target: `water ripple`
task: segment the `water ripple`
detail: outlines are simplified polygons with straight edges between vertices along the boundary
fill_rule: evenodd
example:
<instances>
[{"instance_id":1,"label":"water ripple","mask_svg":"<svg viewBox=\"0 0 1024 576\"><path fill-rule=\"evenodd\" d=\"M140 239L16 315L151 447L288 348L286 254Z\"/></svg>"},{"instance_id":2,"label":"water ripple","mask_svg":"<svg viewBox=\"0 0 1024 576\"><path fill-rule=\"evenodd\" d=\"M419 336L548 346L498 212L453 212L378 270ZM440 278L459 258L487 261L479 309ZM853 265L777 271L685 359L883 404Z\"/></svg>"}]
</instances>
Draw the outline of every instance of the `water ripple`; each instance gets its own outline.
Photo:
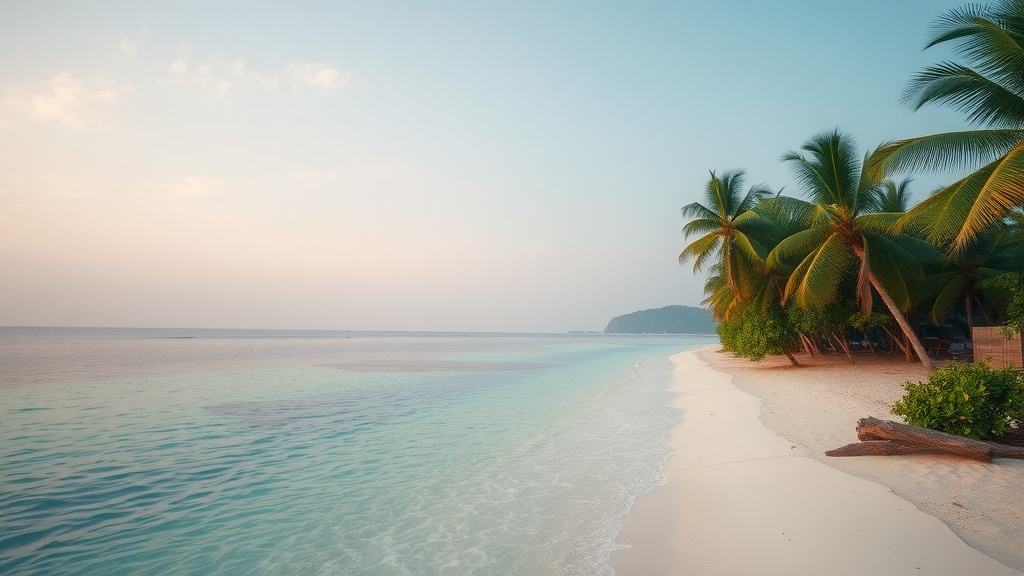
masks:
<instances>
[{"instance_id":1,"label":"water ripple","mask_svg":"<svg viewBox=\"0 0 1024 576\"><path fill-rule=\"evenodd\" d=\"M306 349L297 365L155 375L145 369L133 378L3 388L0 432L0 574L237 574L396 574L609 573L606 559L620 518L632 497L660 482L659 464L671 450L660 438L676 416L663 407L663 388L643 389L631 368L636 362L669 349L642 345L560 347L540 338L531 343L492 347L489 358L477 342L473 370L357 371L321 366L333 361ZM426 343L417 340L406 358L385 358L381 365L423 365ZM200 338L151 340L165 346L204 344ZM664 377L667 364L653 363L648 371L653 383ZM468 352L448 342L448 357ZM442 355L431 368L454 368ZM523 361L525 369L494 368ZM398 354L390 340L385 354Z\"/></svg>"}]
</instances>

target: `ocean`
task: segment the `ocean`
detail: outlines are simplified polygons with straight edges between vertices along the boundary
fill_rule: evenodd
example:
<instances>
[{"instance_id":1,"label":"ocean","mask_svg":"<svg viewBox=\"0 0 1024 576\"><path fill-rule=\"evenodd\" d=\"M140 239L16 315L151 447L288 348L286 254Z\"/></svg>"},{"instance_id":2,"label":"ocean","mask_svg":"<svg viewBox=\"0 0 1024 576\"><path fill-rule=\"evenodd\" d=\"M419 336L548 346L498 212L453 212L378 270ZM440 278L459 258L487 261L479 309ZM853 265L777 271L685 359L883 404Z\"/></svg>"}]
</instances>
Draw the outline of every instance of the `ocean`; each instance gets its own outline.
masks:
<instances>
[{"instance_id":1,"label":"ocean","mask_svg":"<svg viewBox=\"0 0 1024 576\"><path fill-rule=\"evenodd\" d=\"M672 354L717 342L710 336L537 335L154 329L2 328L0 335L0 574L119 574L612 575L609 559L621 521L635 498L665 482L662 464L673 451L665 433L685 416L668 407Z\"/></svg>"}]
</instances>

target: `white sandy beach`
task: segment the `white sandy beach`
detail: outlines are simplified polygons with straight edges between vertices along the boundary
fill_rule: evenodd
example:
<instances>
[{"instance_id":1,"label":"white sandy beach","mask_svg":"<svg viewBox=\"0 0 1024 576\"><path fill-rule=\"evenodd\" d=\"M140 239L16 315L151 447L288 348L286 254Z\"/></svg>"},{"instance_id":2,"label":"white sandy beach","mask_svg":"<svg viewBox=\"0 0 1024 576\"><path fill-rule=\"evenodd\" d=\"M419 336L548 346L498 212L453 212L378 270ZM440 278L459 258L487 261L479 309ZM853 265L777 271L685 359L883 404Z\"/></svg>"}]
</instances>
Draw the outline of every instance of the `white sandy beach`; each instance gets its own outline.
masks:
<instances>
[{"instance_id":1,"label":"white sandy beach","mask_svg":"<svg viewBox=\"0 0 1024 576\"><path fill-rule=\"evenodd\" d=\"M888 406L902 395L902 382L926 378L923 368L886 357L859 357L856 367L835 356L799 359L806 365L792 368L783 356L755 363L709 349L675 355L674 406L684 410L684 422L671 431L670 441L679 449L666 465L668 483L637 500L622 526L617 542L629 547L612 554L612 564L620 576L655 575L817 575L821 574L926 575L1020 575L1024 569L1024 461L1000 459L988 464L935 455L882 457L828 458L823 452L856 441L856 420L866 416L893 419Z\"/></svg>"}]
</instances>

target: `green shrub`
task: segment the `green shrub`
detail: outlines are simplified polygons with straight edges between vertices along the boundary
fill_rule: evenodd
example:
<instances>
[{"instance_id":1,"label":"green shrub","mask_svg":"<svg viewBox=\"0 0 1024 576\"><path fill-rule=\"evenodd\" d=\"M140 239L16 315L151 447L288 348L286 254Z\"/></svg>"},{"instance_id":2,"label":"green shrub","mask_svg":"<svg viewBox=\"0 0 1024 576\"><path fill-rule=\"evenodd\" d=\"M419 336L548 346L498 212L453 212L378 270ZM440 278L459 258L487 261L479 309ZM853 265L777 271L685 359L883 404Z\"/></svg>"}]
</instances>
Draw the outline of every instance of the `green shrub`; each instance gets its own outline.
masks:
<instances>
[{"instance_id":1,"label":"green shrub","mask_svg":"<svg viewBox=\"0 0 1024 576\"><path fill-rule=\"evenodd\" d=\"M724 348L729 351L735 352L736 348L736 342L738 334L742 327L742 322L738 319L721 321L716 328L716 331Z\"/></svg>"},{"instance_id":2,"label":"green shrub","mask_svg":"<svg viewBox=\"0 0 1024 576\"><path fill-rule=\"evenodd\" d=\"M1006 320L1003 325L1003 332L1009 338L1015 335L1024 335L1024 272L1016 272L1002 274L980 282L979 287L988 292L987 297L998 303L998 307L1005 306Z\"/></svg>"},{"instance_id":3,"label":"green shrub","mask_svg":"<svg viewBox=\"0 0 1024 576\"><path fill-rule=\"evenodd\" d=\"M1004 406L1008 421L1016 428L1020 429L1024 428L1024 372L1018 372L1018 385L1009 392Z\"/></svg>"},{"instance_id":4,"label":"green shrub","mask_svg":"<svg viewBox=\"0 0 1024 576\"><path fill-rule=\"evenodd\" d=\"M783 354L795 347L798 342L797 333L784 310L777 308L762 311L750 309L743 312L737 318L719 323L717 331L724 348L740 356L760 361L767 355Z\"/></svg>"},{"instance_id":5,"label":"green shrub","mask_svg":"<svg viewBox=\"0 0 1024 576\"><path fill-rule=\"evenodd\" d=\"M977 364L964 364L954 363L931 374L928 382L904 383L905 395L892 406L892 413L904 417L908 423L952 434L981 439L1001 438L1010 424L1019 425L1024 421L1024 379L1014 368L994 369L982 362Z\"/></svg>"}]
</instances>

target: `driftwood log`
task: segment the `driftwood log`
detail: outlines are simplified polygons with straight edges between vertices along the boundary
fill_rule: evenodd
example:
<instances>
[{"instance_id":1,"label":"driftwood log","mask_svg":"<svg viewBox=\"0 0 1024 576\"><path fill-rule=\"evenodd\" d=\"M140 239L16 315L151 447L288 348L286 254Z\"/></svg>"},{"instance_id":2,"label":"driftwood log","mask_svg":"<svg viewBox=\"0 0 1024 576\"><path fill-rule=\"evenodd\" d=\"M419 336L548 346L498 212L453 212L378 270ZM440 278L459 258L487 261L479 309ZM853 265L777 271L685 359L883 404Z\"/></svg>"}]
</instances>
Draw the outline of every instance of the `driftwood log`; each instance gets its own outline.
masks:
<instances>
[{"instance_id":1,"label":"driftwood log","mask_svg":"<svg viewBox=\"0 0 1024 576\"><path fill-rule=\"evenodd\" d=\"M858 437L862 442L847 445L825 453L833 457L875 455L899 455L929 453L955 455L988 463L994 458L1007 458L1024 459L1024 448L977 440L948 434L920 427L869 417L859 420L856 428Z\"/></svg>"}]
</instances>

